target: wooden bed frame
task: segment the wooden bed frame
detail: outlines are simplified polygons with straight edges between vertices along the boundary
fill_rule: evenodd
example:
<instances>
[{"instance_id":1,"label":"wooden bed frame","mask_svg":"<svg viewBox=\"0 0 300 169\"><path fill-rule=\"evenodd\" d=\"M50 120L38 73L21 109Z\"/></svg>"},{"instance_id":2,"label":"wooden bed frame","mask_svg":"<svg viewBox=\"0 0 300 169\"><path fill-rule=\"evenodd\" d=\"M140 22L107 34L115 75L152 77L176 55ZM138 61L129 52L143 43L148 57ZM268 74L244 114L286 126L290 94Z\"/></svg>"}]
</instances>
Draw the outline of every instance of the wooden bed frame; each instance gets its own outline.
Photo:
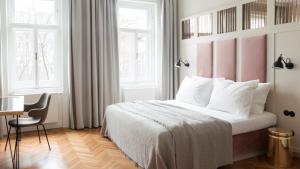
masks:
<instances>
[{"instance_id":1,"label":"wooden bed frame","mask_svg":"<svg viewBox=\"0 0 300 169\"><path fill-rule=\"evenodd\" d=\"M249 158L257 156L266 153L268 140L268 132L267 128L265 129L259 130L251 132L235 135L233 137L233 157L234 161L238 161Z\"/></svg>"}]
</instances>

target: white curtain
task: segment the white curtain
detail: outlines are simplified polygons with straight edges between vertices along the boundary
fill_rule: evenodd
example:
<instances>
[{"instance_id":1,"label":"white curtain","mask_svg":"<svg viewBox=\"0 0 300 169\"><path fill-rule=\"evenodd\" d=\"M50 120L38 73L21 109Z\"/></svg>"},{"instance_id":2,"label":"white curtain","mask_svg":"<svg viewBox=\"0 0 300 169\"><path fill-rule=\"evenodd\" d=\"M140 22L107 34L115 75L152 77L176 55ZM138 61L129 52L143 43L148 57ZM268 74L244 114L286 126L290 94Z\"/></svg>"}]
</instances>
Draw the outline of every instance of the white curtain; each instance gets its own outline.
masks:
<instances>
[{"instance_id":1,"label":"white curtain","mask_svg":"<svg viewBox=\"0 0 300 169\"><path fill-rule=\"evenodd\" d=\"M2 59L2 52L1 48L2 46L2 39L3 41L2 34L2 26L1 22L2 20L1 13L3 12L2 9L4 9L0 7L0 97L2 97L3 93L3 87L2 89L3 85L2 80L3 75L3 71L2 68L3 70ZM5 125L3 118L4 117L0 117L0 138L2 138L4 133L4 123ZM0 5L2 5L2 2L0 2Z\"/></svg>"},{"instance_id":2,"label":"white curtain","mask_svg":"<svg viewBox=\"0 0 300 169\"><path fill-rule=\"evenodd\" d=\"M2 76L3 78L2 74L3 70L2 72L3 65L2 67L2 62L1 47L1 32L0 35L0 98L1 98L3 94L2 90L3 92L2 87L3 85L2 80ZM4 124L5 124L3 119L4 118L0 116L0 138L2 138L4 133ZM1 27L0 28L0 33L1 31ZM1 22L0 25L1 26ZM1 107L1 103L0 105Z\"/></svg>"},{"instance_id":3,"label":"white curtain","mask_svg":"<svg viewBox=\"0 0 300 169\"><path fill-rule=\"evenodd\" d=\"M119 101L119 68L118 51L117 4L117 0L71 0L70 3L70 23L70 44L71 48L70 55L70 115L71 128L76 129L81 129L85 127L99 127L103 122L104 115L106 106L115 103Z\"/></svg>"},{"instance_id":4,"label":"white curtain","mask_svg":"<svg viewBox=\"0 0 300 169\"><path fill-rule=\"evenodd\" d=\"M179 79L178 70L176 70L175 66L174 66L178 59L178 34L177 27L178 25L177 0L162 0L162 27L163 31L162 52L162 88L161 86L162 99L174 99L176 95L178 88Z\"/></svg>"}]
</instances>

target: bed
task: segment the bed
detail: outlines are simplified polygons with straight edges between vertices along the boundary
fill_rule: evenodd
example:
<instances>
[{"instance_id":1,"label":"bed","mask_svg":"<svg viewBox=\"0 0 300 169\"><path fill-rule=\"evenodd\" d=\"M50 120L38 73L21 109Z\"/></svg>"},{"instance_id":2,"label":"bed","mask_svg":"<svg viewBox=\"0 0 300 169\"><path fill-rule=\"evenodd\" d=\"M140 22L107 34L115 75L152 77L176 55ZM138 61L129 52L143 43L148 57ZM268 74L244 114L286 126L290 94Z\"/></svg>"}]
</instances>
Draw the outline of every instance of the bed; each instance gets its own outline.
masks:
<instances>
[{"instance_id":1,"label":"bed","mask_svg":"<svg viewBox=\"0 0 300 169\"><path fill-rule=\"evenodd\" d=\"M192 141L182 141L186 144L182 144L183 150L175 150L185 155L176 159L176 155L178 156L171 147L172 145L170 140L164 138L160 139L161 136L170 132L163 125L135 112L133 108L141 112L149 112L149 105L145 105L148 109L148 111L137 109L135 108L146 102L127 103L123 103L110 106L107 108L105 124L102 129L102 134L108 137L132 160L140 167L152 169L158 168L207 168L213 166L215 168L226 165L231 164L234 160L238 160L254 156L265 151L266 136L265 129L276 124L276 115L266 112L259 115L253 115L248 119L241 119L224 112L213 110L173 100L168 101L159 102L159 106L163 105L171 106L162 108L172 110L172 107L181 108L188 111L210 117L214 120L217 119L225 122L216 128L219 129L212 129L207 131L220 131L213 136L205 135L213 138L210 142L217 141L213 146L220 146L216 149L221 151L211 153L209 149L214 149L201 140L196 140L204 146L191 146L185 149L185 146L193 144ZM230 132L231 140L228 136L228 128L230 128ZM210 155L217 156L216 158L211 157ZM225 149L229 147L232 151ZM195 129L193 133L198 132ZM196 155L194 152L200 152ZM178 161L181 161L181 167ZM186 138L189 136L181 136ZM212 126L205 126L209 128ZM217 159L215 161L210 159ZM197 149L200 151L195 151ZM204 156L207 158L202 158Z\"/></svg>"},{"instance_id":2,"label":"bed","mask_svg":"<svg viewBox=\"0 0 300 169\"><path fill-rule=\"evenodd\" d=\"M233 82L237 79L236 72L236 39L216 42L216 58L212 59L213 55L211 51L213 43L199 44L198 49L198 76L207 77L205 80L194 80L191 78L183 81L175 100L163 101L155 101L124 103L115 104L107 107L104 123L101 132L102 135L108 137L132 160L141 168L152 169L215 169L221 166L231 164L235 161L255 156L265 152L267 147L267 128L276 125L276 116L271 113L263 111L270 84L258 83L266 81L266 50L266 36L242 39L241 46L242 50L240 79L244 82ZM245 94L252 87L258 94L253 94L253 99L250 95L241 100L236 99L235 102L227 100L226 93L234 92L229 96L238 97L238 91L232 89L243 90ZM227 80L213 80L212 76L219 77L234 80L228 83ZM200 66L207 60L216 61L216 63L205 66ZM259 113L251 109L257 106L253 106L261 101ZM247 116L243 117L235 112L248 112ZM225 93L222 89L222 85L227 86L227 82L229 86ZM255 56L250 53L257 48L258 44L261 50L256 50ZM263 100L259 93L265 93ZM233 103L239 103L234 108L232 108ZM251 80L258 79L255 85ZM212 69L214 64L217 70ZM226 109L222 112L222 106ZM216 93L222 93L217 96Z\"/></svg>"}]
</instances>

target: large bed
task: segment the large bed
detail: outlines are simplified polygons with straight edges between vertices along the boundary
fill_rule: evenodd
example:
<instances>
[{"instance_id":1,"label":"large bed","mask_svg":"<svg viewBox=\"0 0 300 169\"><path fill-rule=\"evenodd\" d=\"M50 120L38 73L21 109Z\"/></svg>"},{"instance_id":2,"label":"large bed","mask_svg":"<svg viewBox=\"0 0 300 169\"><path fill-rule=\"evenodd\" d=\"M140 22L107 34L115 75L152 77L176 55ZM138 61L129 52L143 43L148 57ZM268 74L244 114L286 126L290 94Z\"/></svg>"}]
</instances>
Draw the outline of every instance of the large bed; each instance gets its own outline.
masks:
<instances>
[{"instance_id":1,"label":"large bed","mask_svg":"<svg viewBox=\"0 0 300 169\"><path fill-rule=\"evenodd\" d=\"M263 36L245 38L241 39L241 55L238 63L236 53L236 39L198 44L197 59L197 75L206 78L185 78L181 84L175 100L163 101L153 101L129 103L121 103L109 106L106 111L105 121L102 130L102 135L109 137L121 150L141 168L152 169L215 169L221 166L231 164L235 161L255 156L265 152L267 147L267 128L276 125L276 115L263 111L269 91L272 85L266 82L266 47L267 37ZM240 67L239 78L237 74L237 67ZM213 48L217 48L213 57Z\"/></svg>"},{"instance_id":2,"label":"large bed","mask_svg":"<svg viewBox=\"0 0 300 169\"><path fill-rule=\"evenodd\" d=\"M107 108L105 124L102 129L102 134L108 137L132 160L140 167L149 169L168 168L210 168L210 169L230 164L235 160L242 159L257 155L264 152L267 135L265 129L276 124L276 115L266 112L262 114L253 114L247 119L242 119L225 112L213 110L174 100L168 101L156 101L128 103L123 103L112 105ZM166 137L173 132L160 121L157 121L152 109L153 109L159 114L167 114L166 111L175 112L178 110L190 114L195 118L195 115L199 114L203 121L211 121L211 124L205 124L205 126L198 129L186 130L191 135L187 136L180 132L185 139L184 141ZM208 137L204 142L201 138L186 139L197 134L198 131L202 137ZM183 143L178 147L178 145L173 145L175 141ZM187 126L193 126L195 123L186 122ZM186 119L182 117L181 121L185 123ZM182 115L176 114L180 119ZM199 126L204 126L196 121ZM155 107L150 108L154 103ZM203 133L205 131L210 133Z\"/></svg>"}]
</instances>

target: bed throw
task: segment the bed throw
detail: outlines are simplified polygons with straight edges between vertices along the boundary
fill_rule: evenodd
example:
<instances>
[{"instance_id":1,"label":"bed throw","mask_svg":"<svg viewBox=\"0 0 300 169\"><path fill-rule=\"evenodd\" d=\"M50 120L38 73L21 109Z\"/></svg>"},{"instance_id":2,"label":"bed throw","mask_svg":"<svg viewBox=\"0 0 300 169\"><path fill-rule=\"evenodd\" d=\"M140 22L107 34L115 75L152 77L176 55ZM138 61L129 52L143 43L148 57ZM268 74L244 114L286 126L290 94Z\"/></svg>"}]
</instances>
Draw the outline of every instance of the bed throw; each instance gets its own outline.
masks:
<instances>
[{"instance_id":1,"label":"bed throw","mask_svg":"<svg viewBox=\"0 0 300 169\"><path fill-rule=\"evenodd\" d=\"M192 111L181 107L172 105L162 101L149 101L145 102L120 103L112 105L107 107L104 123L101 130L102 135L109 138L132 160L141 168L152 169L214 169L232 163L232 129L231 124L225 121L208 116L201 113Z\"/></svg>"}]
</instances>

